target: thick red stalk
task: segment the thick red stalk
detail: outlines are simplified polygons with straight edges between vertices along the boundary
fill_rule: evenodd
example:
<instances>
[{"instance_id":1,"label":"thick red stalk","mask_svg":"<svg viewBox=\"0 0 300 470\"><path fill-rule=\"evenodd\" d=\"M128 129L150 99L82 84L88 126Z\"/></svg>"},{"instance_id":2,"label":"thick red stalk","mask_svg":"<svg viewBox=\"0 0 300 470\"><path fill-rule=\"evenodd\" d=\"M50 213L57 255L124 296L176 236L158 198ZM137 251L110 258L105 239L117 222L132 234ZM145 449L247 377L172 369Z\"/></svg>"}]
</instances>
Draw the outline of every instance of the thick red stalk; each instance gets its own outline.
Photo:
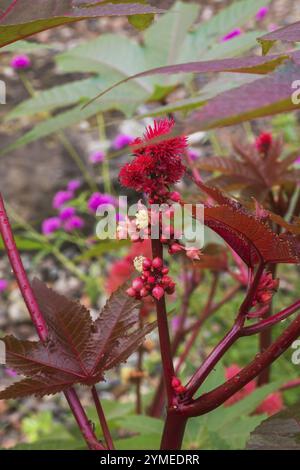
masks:
<instances>
[{"instance_id":1,"label":"thick red stalk","mask_svg":"<svg viewBox=\"0 0 300 470\"><path fill-rule=\"evenodd\" d=\"M258 267L253 281L250 286L246 296L240 307L238 315L232 328L220 342L197 370L190 380L187 385L188 393L186 394L186 398L192 398L207 377L211 371L227 351L237 340L239 338L248 312L252 306L256 291L263 273L264 265L261 263Z\"/></svg>"},{"instance_id":2,"label":"thick red stalk","mask_svg":"<svg viewBox=\"0 0 300 470\"><path fill-rule=\"evenodd\" d=\"M198 416L209 412L221 405L229 398L257 376L262 371L282 355L300 335L300 314L277 339L273 343L269 348L262 353L256 356L255 360L243 369L234 377L212 391L203 395L192 403L187 405L184 405L180 412L189 417Z\"/></svg>"},{"instance_id":3,"label":"thick red stalk","mask_svg":"<svg viewBox=\"0 0 300 470\"><path fill-rule=\"evenodd\" d=\"M161 442L161 450L180 450L182 445L187 419L186 417L178 414L171 409L168 412L167 417L165 423L163 434Z\"/></svg>"},{"instance_id":4,"label":"thick red stalk","mask_svg":"<svg viewBox=\"0 0 300 470\"><path fill-rule=\"evenodd\" d=\"M0 194L0 229L3 242L19 287L33 322L36 328L39 337L41 341L45 342L47 339L48 332L46 324L35 297L22 262L21 258L16 245L10 224L6 211L1 193ZM89 447L93 449L103 449L103 447L98 443L87 418L74 389L69 389L64 393L82 433Z\"/></svg>"},{"instance_id":5,"label":"thick red stalk","mask_svg":"<svg viewBox=\"0 0 300 470\"><path fill-rule=\"evenodd\" d=\"M165 296L163 296L160 300L156 300L157 318L159 336L163 370L164 378L168 401L168 405L171 406L173 401L174 393L171 384L172 378L174 375L174 367L172 357L171 346L168 322L166 309ZM153 258L160 257L162 260L163 256L163 247L161 241L158 239L152 239L152 252Z\"/></svg>"}]
</instances>

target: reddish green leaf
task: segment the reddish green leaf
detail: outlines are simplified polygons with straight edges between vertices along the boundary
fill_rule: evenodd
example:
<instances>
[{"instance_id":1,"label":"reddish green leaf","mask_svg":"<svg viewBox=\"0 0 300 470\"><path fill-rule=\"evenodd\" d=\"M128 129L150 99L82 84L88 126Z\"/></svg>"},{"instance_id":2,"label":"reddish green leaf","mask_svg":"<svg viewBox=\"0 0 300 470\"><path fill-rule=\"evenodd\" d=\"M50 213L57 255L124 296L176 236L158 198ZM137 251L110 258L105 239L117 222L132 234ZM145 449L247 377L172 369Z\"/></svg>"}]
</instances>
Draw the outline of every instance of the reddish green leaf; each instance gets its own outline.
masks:
<instances>
[{"instance_id":1,"label":"reddish green leaf","mask_svg":"<svg viewBox=\"0 0 300 470\"><path fill-rule=\"evenodd\" d=\"M154 7L142 4L137 1L119 1L101 2L94 0L87 1L83 0L12 0L10 1L5 1L0 12L0 47L44 30L64 24L95 17L102 16L125 16L156 13L162 11Z\"/></svg>"},{"instance_id":2,"label":"reddish green leaf","mask_svg":"<svg viewBox=\"0 0 300 470\"><path fill-rule=\"evenodd\" d=\"M150 332L155 327L155 323L148 324L143 328L139 327L139 313L140 303L126 294L127 285L116 291L109 300L97 320L93 322L88 311L77 302L70 300L48 288L42 282L35 280L32 284L49 329L49 340L44 343L40 342L22 341L10 336L4 338L7 364L19 373L30 378L18 382L0 393L0 399L15 398L32 394L39 396L56 393L66 389L76 383L91 385L96 383L104 378L104 372L124 361L140 346L146 334Z\"/></svg>"},{"instance_id":3,"label":"reddish green leaf","mask_svg":"<svg viewBox=\"0 0 300 470\"><path fill-rule=\"evenodd\" d=\"M199 111L194 113L191 118L187 127L186 131L191 133L199 130L232 125L252 119L271 115L300 108L292 102L292 81L299 79L300 73L300 66L290 62L267 76L259 79L235 89L220 94L214 98Z\"/></svg>"},{"instance_id":4,"label":"reddish green leaf","mask_svg":"<svg viewBox=\"0 0 300 470\"><path fill-rule=\"evenodd\" d=\"M205 207L204 212L204 224L220 235L228 244L241 258L250 268L256 265L260 260L264 263L300 263L300 254L297 239L291 235L287 237L283 234L279 236L277 233L273 232L269 224L250 212L239 203L231 199L215 188L209 187L203 183L197 183L201 190L213 199L217 201L218 205L214 207Z\"/></svg>"},{"instance_id":5,"label":"reddish green leaf","mask_svg":"<svg viewBox=\"0 0 300 470\"><path fill-rule=\"evenodd\" d=\"M103 92L99 93L91 102L99 98L116 87L130 80L150 75L165 74L192 73L211 73L224 72L243 73L266 74L272 71L282 64L292 56L288 55L277 55L279 54L265 57L257 56L244 57L225 59L192 62L160 67L148 70L131 76L116 83L112 86L108 88Z\"/></svg>"},{"instance_id":6,"label":"reddish green leaf","mask_svg":"<svg viewBox=\"0 0 300 470\"><path fill-rule=\"evenodd\" d=\"M294 23L271 32L264 35L257 40L262 46L263 53L266 54L272 47L276 41L280 41L295 42L300 41L300 21Z\"/></svg>"}]
</instances>

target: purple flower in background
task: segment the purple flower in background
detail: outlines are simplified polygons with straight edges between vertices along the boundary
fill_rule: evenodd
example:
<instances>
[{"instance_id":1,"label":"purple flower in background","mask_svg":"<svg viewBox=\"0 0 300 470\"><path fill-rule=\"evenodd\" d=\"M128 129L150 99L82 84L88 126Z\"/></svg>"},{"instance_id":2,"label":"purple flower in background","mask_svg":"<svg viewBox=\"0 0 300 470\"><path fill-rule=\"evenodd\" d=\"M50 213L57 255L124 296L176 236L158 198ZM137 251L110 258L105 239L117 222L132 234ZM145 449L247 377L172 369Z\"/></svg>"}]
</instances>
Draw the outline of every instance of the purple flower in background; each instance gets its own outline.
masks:
<instances>
[{"instance_id":1,"label":"purple flower in background","mask_svg":"<svg viewBox=\"0 0 300 470\"><path fill-rule=\"evenodd\" d=\"M257 21L262 21L265 17L269 11L269 7L265 6L261 8L260 8L256 14L255 17Z\"/></svg>"},{"instance_id":2,"label":"purple flower in background","mask_svg":"<svg viewBox=\"0 0 300 470\"><path fill-rule=\"evenodd\" d=\"M67 186L67 190L71 192L73 192L77 190L81 187L81 181L77 179L73 179L75 180L70 180Z\"/></svg>"},{"instance_id":3,"label":"purple flower in background","mask_svg":"<svg viewBox=\"0 0 300 470\"><path fill-rule=\"evenodd\" d=\"M178 331L179 328L181 324L182 319L180 315L179 315L172 317L171 323L172 331L174 332Z\"/></svg>"},{"instance_id":4,"label":"purple flower in background","mask_svg":"<svg viewBox=\"0 0 300 470\"><path fill-rule=\"evenodd\" d=\"M10 378L14 378L17 377L17 371L16 373L13 369L9 368L5 368L5 371L6 375L10 377Z\"/></svg>"},{"instance_id":5,"label":"purple flower in background","mask_svg":"<svg viewBox=\"0 0 300 470\"><path fill-rule=\"evenodd\" d=\"M67 220L74 216L76 213L76 211L74 207L68 206L70 207L65 207L61 210L59 214L59 218L63 221Z\"/></svg>"},{"instance_id":6,"label":"purple flower in background","mask_svg":"<svg viewBox=\"0 0 300 470\"><path fill-rule=\"evenodd\" d=\"M85 224L83 219L80 217L76 215L75 215L71 217L65 222L64 227L66 231L70 232L74 230L79 230L83 228Z\"/></svg>"},{"instance_id":7,"label":"purple flower in background","mask_svg":"<svg viewBox=\"0 0 300 470\"><path fill-rule=\"evenodd\" d=\"M188 152L188 154L190 158L192 161L196 161L199 158L200 154L197 150L193 149L189 149Z\"/></svg>"},{"instance_id":8,"label":"purple flower in background","mask_svg":"<svg viewBox=\"0 0 300 470\"><path fill-rule=\"evenodd\" d=\"M31 60L30 59L27 55L23 54L19 55L17 55L13 57L10 64L12 65L10 66L16 70L20 70L28 68L31 64Z\"/></svg>"},{"instance_id":9,"label":"purple flower in background","mask_svg":"<svg viewBox=\"0 0 300 470\"><path fill-rule=\"evenodd\" d=\"M42 224L42 233L47 236L58 230L61 226L61 222L59 218L57 217L50 217L52 218L45 219Z\"/></svg>"},{"instance_id":10,"label":"purple flower in background","mask_svg":"<svg viewBox=\"0 0 300 470\"><path fill-rule=\"evenodd\" d=\"M115 150L120 150L129 145L133 142L134 138L132 136L125 134L119 134L114 140L112 145Z\"/></svg>"},{"instance_id":11,"label":"purple flower in background","mask_svg":"<svg viewBox=\"0 0 300 470\"><path fill-rule=\"evenodd\" d=\"M52 205L54 209L58 209L64 204L73 198L73 193L70 191L58 191L54 196Z\"/></svg>"},{"instance_id":12,"label":"purple flower in background","mask_svg":"<svg viewBox=\"0 0 300 470\"><path fill-rule=\"evenodd\" d=\"M0 279L0 292L2 292L6 290L8 286L8 281L4 279Z\"/></svg>"},{"instance_id":13,"label":"purple flower in background","mask_svg":"<svg viewBox=\"0 0 300 470\"><path fill-rule=\"evenodd\" d=\"M222 38L222 42L225 42L234 38L242 34L242 32L240 28L236 28L230 32Z\"/></svg>"},{"instance_id":14,"label":"purple flower in background","mask_svg":"<svg viewBox=\"0 0 300 470\"><path fill-rule=\"evenodd\" d=\"M115 201L116 202L114 197L108 194L102 194L97 192L92 194L88 201L88 207L91 211L96 212L98 207L105 204L110 204L115 205Z\"/></svg>"},{"instance_id":15,"label":"purple flower in background","mask_svg":"<svg viewBox=\"0 0 300 470\"><path fill-rule=\"evenodd\" d=\"M295 163L300 164L300 157L299 155L295 161Z\"/></svg>"},{"instance_id":16,"label":"purple flower in background","mask_svg":"<svg viewBox=\"0 0 300 470\"><path fill-rule=\"evenodd\" d=\"M93 152L89 157L89 161L93 164L98 164L103 162L105 157L105 153L100 150Z\"/></svg>"}]
</instances>

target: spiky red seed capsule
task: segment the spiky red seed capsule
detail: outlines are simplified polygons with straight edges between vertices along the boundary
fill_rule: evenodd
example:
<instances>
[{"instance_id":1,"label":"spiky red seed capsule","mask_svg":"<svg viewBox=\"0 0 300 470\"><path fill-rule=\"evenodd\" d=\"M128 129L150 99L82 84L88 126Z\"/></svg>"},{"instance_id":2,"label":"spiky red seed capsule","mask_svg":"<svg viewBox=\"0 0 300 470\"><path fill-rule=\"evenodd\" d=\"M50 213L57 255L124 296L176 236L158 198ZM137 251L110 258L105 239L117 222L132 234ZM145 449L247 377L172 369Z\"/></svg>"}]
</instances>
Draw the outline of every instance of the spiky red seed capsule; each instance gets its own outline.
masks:
<instances>
[{"instance_id":1,"label":"spiky red seed capsule","mask_svg":"<svg viewBox=\"0 0 300 470\"><path fill-rule=\"evenodd\" d=\"M156 280L154 276L150 276L148 277L148 281L150 284L154 284Z\"/></svg>"},{"instance_id":2,"label":"spiky red seed capsule","mask_svg":"<svg viewBox=\"0 0 300 470\"><path fill-rule=\"evenodd\" d=\"M166 287L165 292L170 295L174 293L175 291L175 285L171 285L171 286Z\"/></svg>"},{"instance_id":3,"label":"spiky red seed capsule","mask_svg":"<svg viewBox=\"0 0 300 470\"><path fill-rule=\"evenodd\" d=\"M130 287L130 288L126 290L127 294L131 297L134 297L135 298L137 294L137 291L132 287Z\"/></svg>"},{"instance_id":4,"label":"spiky red seed capsule","mask_svg":"<svg viewBox=\"0 0 300 470\"><path fill-rule=\"evenodd\" d=\"M164 295L164 289L162 287L158 286L157 286L153 288L152 293L153 297L158 300L160 300Z\"/></svg>"},{"instance_id":5,"label":"spiky red seed capsule","mask_svg":"<svg viewBox=\"0 0 300 470\"><path fill-rule=\"evenodd\" d=\"M163 260L161 258L157 257L152 260L152 267L159 270L160 269L163 267Z\"/></svg>"},{"instance_id":6,"label":"spiky red seed capsule","mask_svg":"<svg viewBox=\"0 0 300 470\"><path fill-rule=\"evenodd\" d=\"M186 392L186 387L182 385L181 385L177 387L176 386L175 391L179 394L181 394Z\"/></svg>"},{"instance_id":7,"label":"spiky red seed capsule","mask_svg":"<svg viewBox=\"0 0 300 470\"><path fill-rule=\"evenodd\" d=\"M162 280L161 281L162 285L165 287L169 286L171 282L172 283L173 282L171 278L168 276L163 276Z\"/></svg>"},{"instance_id":8,"label":"spiky red seed capsule","mask_svg":"<svg viewBox=\"0 0 300 470\"><path fill-rule=\"evenodd\" d=\"M137 278L133 280L132 284L132 288L136 290L136 291L140 291L143 288L144 284L141 278Z\"/></svg>"},{"instance_id":9,"label":"spiky red seed capsule","mask_svg":"<svg viewBox=\"0 0 300 470\"><path fill-rule=\"evenodd\" d=\"M166 267L162 269L162 274L165 275L169 273L169 268Z\"/></svg>"}]
</instances>

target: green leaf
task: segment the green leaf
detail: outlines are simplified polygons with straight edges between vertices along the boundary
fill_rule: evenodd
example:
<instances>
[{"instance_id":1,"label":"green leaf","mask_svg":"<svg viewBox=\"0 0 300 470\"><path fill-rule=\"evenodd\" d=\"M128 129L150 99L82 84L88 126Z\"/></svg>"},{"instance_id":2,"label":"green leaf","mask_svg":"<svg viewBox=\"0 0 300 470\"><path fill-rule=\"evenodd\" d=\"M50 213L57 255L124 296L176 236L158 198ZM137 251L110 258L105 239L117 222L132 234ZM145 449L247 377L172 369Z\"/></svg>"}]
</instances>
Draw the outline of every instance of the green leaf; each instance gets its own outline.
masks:
<instances>
[{"instance_id":1,"label":"green leaf","mask_svg":"<svg viewBox=\"0 0 300 470\"><path fill-rule=\"evenodd\" d=\"M19 444L11 450L30 450L28 451L35 450L80 450L78 449L84 450L86 447L83 441L72 440L62 439L43 439L30 444L23 443L25 444Z\"/></svg>"},{"instance_id":2,"label":"green leaf","mask_svg":"<svg viewBox=\"0 0 300 470\"><path fill-rule=\"evenodd\" d=\"M20 40L16 43L14 43L3 47L1 52L15 52L19 53L21 52L32 53L47 49L55 48L55 46L50 44L43 44L36 42L30 41Z\"/></svg>"},{"instance_id":3,"label":"green leaf","mask_svg":"<svg viewBox=\"0 0 300 470\"><path fill-rule=\"evenodd\" d=\"M144 40L146 60L147 66L168 65L178 62L181 49L187 33L198 16L199 6L195 4L186 4L180 1L175 3L169 12L159 18L144 34Z\"/></svg>"},{"instance_id":4,"label":"green leaf","mask_svg":"<svg viewBox=\"0 0 300 470\"><path fill-rule=\"evenodd\" d=\"M127 438L121 439L114 442L117 450L158 450L160 446L160 437L156 434L144 434L144 435Z\"/></svg>"},{"instance_id":5,"label":"green leaf","mask_svg":"<svg viewBox=\"0 0 300 470\"><path fill-rule=\"evenodd\" d=\"M22 251L36 251L44 249L44 243L39 241L28 239L20 236L16 236L15 238L17 246L18 249ZM0 239L0 250L4 250L4 247L2 239Z\"/></svg>"},{"instance_id":6,"label":"green leaf","mask_svg":"<svg viewBox=\"0 0 300 470\"><path fill-rule=\"evenodd\" d=\"M120 427L131 432L135 433L139 433L143 435L145 434L149 434L161 436L162 434L164 424L162 420L142 415L128 415L118 420Z\"/></svg>"}]
</instances>

